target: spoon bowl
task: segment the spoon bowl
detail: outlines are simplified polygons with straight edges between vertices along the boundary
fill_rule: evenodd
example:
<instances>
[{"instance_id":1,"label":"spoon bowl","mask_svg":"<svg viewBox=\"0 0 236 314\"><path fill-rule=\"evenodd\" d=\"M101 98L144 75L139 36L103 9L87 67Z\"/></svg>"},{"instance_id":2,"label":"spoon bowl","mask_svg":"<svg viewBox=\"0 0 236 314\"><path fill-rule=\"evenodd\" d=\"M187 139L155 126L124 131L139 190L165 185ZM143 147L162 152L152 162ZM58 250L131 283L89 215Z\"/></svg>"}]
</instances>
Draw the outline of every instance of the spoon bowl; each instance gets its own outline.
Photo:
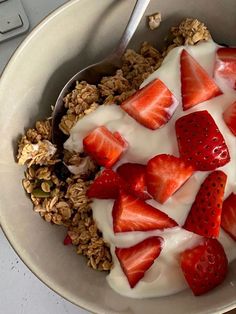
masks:
<instances>
[{"instance_id":1,"label":"spoon bowl","mask_svg":"<svg viewBox=\"0 0 236 314\"><path fill-rule=\"evenodd\" d=\"M67 137L59 128L59 124L62 118L65 113L64 100L63 102L64 97L74 89L77 81L85 81L91 84L96 84L100 81L102 77L107 76L113 75L120 65L121 58L126 49L128 44L133 36L138 25L150 1L151 0L137 0L125 30L119 42L117 47L112 54L103 60L97 63L91 65L85 68L74 75L66 84L63 88L57 99L53 112L52 117L52 140L55 145L56 143L58 150L62 149L64 143Z\"/></svg>"},{"instance_id":2,"label":"spoon bowl","mask_svg":"<svg viewBox=\"0 0 236 314\"><path fill-rule=\"evenodd\" d=\"M52 139L53 143L57 145L58 149L61 149L65 140L66 140L67 136L60 130L59 125L62 118L65 113L64 100L63 102L64 97L74 89L77 81L85 81L90 84L96 84L100 81L102 77L107 76L113 75L118 68L120 64L120 57L114 54L100 62L90 65L74 75L66 84L60 93L57 100L53 111L52 120Z\"/></svg>"}]
</instances>

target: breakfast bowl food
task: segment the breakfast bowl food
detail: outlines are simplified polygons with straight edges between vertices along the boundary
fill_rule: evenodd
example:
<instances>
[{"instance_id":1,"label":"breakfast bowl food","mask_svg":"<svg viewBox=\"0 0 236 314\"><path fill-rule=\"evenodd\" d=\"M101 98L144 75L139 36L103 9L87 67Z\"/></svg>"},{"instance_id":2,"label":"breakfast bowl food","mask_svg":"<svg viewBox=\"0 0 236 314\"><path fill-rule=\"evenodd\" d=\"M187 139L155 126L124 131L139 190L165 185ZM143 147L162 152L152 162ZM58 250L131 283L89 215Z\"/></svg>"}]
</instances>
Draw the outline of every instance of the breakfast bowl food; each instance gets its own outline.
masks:
<instances>
[{"instance_id":1,"label":"breakfast bowl food","mask_svg":"<svg viewBox=\"0 0 236 314\"><path fill-rule=\"evenodd\" d=\"M32 32L12 57L1 78L0 84L2 148L0 154L1 192L0 222L6 235L19 255L36 275L54 290L72 302L96 313L155 313L157 308L162 313L170 313L174 305L176 313L204 313L223 312L236 306L235 242L231 235L223 234L218 243L219 225L208 216L207 227L197 224L201 218L193 216L203 198L209 201L209 192L214 194L210 201L221 209L223 201L234 191L236 176L233 162L236 157L234 145L235 138L229 122L225 123L229 105L236 99L232 77L229 83L214 60L217 52L218 62L224 62L225 54L220 54L221 42L231 46L235 44L232 30L236 26L232 13L235 6L234 1L197 1L177 1L174 8L170 0L161 3L151 2L145 15L161 12L163 21L156 30L148 30L145 16L131 45L136 51L127 50L121 67L113 77L103 79L97 87L80 81L75 88L65 99L66 112L60 127L70 138L66 141L63 159L51 142L51 125L50 121L51 109L64 83L80 68L102 58L115 46L125 26L135 1L103 1L99 6L88 0L70 2L51 15ZM200 248L201 252L205 250L218 261L216 274L209 276L208 282L192 290L196 295L211 290L199 297L194 296L184 280L180 265L188 279L186 257L192 248ZM133 106L147 90L151 98L159 90L162 116L150 116L150 109L137 111ZM126 256L133 256L138 263L139 253L145 251L146 259L141 255L141 260L152 260L146 269L137 270L143 274L137 277L130 274ZM174 177L178 168L181 179L161 190L156 189L158 177L166 167L165 174ZM131 211L122 216L126 203L136 205L143 210L132 217L132 205L127 206ZM143 178L143 169L148 182L147 186L133 183L137 173ZM22 183L33 202L35 211L41 214L44 220L32 211L32 205L20 184L26 170L26 176ZM152 272L146 273L154 260L161 261L161 269L153 267ZM115 177L113 187L104 185L110 180L111 176ZM210 146L216 143L213 156L208 154ZM191 74L202 79L189 80ZM203 151L199 145L207 138ZM28 169L19 166L16 162L27 165ZM76 256L75 247L78 253L86 256ZM191 138L188 133L191 126ZM137 93L140 86L144 88ZM192 97L188 97L190 89ZM163 180L161 186L166 187Z\"/></svg>"}]
</instances>

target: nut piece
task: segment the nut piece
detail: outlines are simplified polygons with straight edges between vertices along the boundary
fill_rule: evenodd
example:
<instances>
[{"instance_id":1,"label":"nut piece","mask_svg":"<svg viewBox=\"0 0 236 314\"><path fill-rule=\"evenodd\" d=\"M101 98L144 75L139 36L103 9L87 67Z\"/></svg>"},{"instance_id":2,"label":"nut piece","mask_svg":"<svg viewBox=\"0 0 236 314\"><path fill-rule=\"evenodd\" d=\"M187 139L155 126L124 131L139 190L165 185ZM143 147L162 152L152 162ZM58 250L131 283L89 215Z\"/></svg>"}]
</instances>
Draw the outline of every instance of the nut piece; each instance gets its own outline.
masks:
<instances>
[{"instance_id":1,"label":"nut piece","mask_svg":"<svg viewBox=\"0 0 236 314\"><path fill-rule=\"evenodd\" d=\"M150 29L153 30L159 27L162 19L161 18L161 13L158 12L153 14L149 16L148 17L148 24Z\"/></svg>"}]
</instances>

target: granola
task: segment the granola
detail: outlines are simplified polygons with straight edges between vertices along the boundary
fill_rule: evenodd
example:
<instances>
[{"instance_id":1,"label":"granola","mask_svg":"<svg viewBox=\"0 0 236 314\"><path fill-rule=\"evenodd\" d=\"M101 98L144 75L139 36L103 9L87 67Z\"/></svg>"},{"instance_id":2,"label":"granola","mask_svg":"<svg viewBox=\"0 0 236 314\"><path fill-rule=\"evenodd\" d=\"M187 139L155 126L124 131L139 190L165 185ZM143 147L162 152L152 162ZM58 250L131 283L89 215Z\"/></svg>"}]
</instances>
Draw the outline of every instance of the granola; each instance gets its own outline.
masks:
<instances>
[{"instance_id":1,"label":"granola","mask_svg":"<svg viewBox=\"0 0 236 314\"><path fill-rule=\"evenodd\" d=\"M59 125L60 129L64 134L69 135L71 129L77 121L97 108L100 95L99 91L97 87L93 85L91 85L84 81L80 82L77 82L75 88L71 93L67 94L64 98L64 105L67 110L67 114L63 117Z\"/></svg>"},{"instance_id":2,"label":"granola","mask_svg":"<svg viewBox=\"0 0 236 314\"><path fill-rule=\"evenodd\" d=\"M43 121L37 121L34 128L28 129L19 141L17 160L20 165L26 165L25 177L22 182L25 190L31 199L35 210L45 221L66 227L68 236L72 244L76 246L77 253L85 256L89 266L95 269L108 271L112 266L112 260L109 247L104 241L101 233L98 229L93 218L90 202L86 195L86 190L100 169L90 157L82 154L71 154L65 150L62 160L55 146L51 141L52 126L50 118ZM184 44L193 45L202 40L210 39L210 34L205 25L196 19L187 18L177 26L172 28L167 40L167 47L161 51L146 42L142 44L139 52L128 49L122 59L121 69L112 76L103 78L97 86L91 85L86 82L77 82L74 90L64 97L65 114L62 118L59 126L64 134L69 135L71 129L79 119L92 112L101 104L120 103L137 90L142 82L153 72L158 69L167 53L175 47ZM158 13L148 18L151 29L158 27L162 17Z\"/></svg>"},{"instance_id":3,"label":"granola","mask_svg":"<svg viewBox=\"0 0 236 314\"><path fill-rule=\"evenodd\" d=\"M211 37L210 33L206 26L201 22L196 19L188 18L183 21L176 27L171 27L171 31L173 38L173 43L177 44L178 45L193 45L200 41L205 40L209 40Z\"/></svg>"},{"instance_id":4,"label":"granola","mask_svg":"<svg viewBox=\"0 0 236 314\"><path fill-rule=\"evenodd\" d=\"M153 30L159 27L162 19L161 17L161 13L159 12L153 14L149 16L148 17L148 24L150 29Z\"/></svg>"}]
</instances>

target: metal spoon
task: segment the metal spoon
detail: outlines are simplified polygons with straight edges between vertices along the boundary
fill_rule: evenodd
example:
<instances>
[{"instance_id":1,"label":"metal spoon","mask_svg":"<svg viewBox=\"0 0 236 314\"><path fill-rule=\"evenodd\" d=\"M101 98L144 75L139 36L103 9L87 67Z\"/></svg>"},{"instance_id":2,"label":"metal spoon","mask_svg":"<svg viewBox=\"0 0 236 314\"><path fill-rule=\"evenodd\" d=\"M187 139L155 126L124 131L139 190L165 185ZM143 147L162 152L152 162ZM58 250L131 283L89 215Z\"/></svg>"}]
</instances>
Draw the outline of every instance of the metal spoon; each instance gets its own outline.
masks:
<instances>
[{"instance_id":1,"label":"metal spoon","mask_svg":"<svg viewBox=\"0 0 236 314\"><path fill-rule=\"evenodd\" d=\"M66 138L66 137L59 128L59 124L62 117L65 113L63 98L70 92L75 88L76 81L80 81L84 80L91 84L95 84L99 82L103 76L113 75L118 67L119 67L121 58L125 51L127 46L136 30L137 27L150 1L151 0L137 0L135 6L131 15L129 21L116 49L107 57L103 60L98 63L90 65L73 76L66 84L59 95L54 108L52 116L52 140L58 147L60 149Z\"/></svg>"}]
</instances>

